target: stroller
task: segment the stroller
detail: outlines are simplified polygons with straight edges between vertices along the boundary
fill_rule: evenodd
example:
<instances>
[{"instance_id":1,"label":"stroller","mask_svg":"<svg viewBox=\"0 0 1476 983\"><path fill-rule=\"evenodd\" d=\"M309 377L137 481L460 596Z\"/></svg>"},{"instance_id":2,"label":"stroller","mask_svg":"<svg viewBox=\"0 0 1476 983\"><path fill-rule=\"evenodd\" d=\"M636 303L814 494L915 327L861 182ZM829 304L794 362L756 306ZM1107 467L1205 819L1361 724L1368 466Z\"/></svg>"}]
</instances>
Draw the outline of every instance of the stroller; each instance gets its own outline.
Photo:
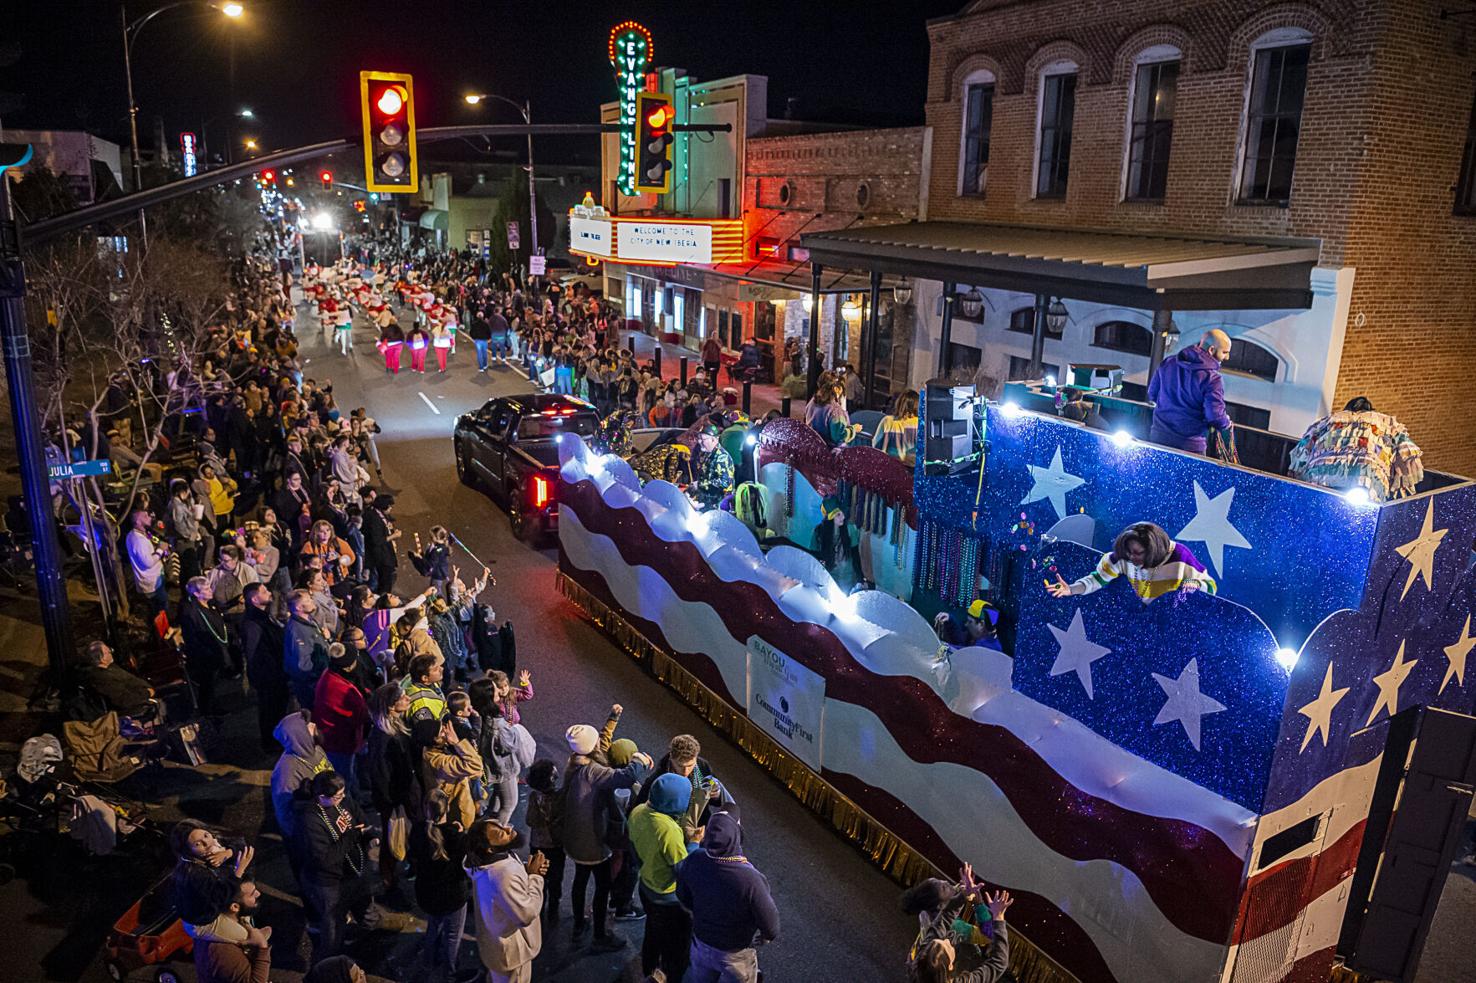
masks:
<instances>
[{"instance_id":1,"label":"stroller","mask_svg":"<svg viewBox=\"0 0 1476 983\"><path fill-rule=\"evenodd\" d=\"M75 768L66 774L66 759L60 741L53 735L41 735L24 742L15 774L0 782L0 884L13 880L22 864L54 860L60 851L79 846L88 859L135 853L152 858L164 849L165 833L149 820L145 806L117 795L98 780L81 780Z\"/></svg>"}]
</instances>

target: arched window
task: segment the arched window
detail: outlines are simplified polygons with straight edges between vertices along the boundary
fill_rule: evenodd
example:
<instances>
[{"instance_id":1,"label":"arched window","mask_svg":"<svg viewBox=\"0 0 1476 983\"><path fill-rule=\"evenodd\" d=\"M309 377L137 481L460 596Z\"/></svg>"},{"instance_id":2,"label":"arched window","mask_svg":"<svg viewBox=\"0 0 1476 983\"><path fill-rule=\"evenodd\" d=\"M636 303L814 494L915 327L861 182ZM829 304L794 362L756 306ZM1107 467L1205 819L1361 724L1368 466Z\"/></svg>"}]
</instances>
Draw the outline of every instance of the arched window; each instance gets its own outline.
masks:
<instances>
[{"instance_id":1,"label":"arched window","mask_svg":"<svg viewBox=\"0 0 1476 983\"><path fill-rule=\"evenodd\" d=\"M1036 198L1065 197L1069 176L1075 97L1079 68L1074 62L1063 60L1050 63L1042 69L1039 88L1038 121L1036 148Z\"/></svg>"},{"instance_id":2,"label":"arched window","mask_svg":"<svg viewBox=\"0 0 1476 983\"><path fill-rule=\"evenodd\" d=\"M1247 95L1237 200L1243 204L1288 205L1290 197L1312 41L1310 33L1299 28L1282 28L1264 35L1252 44L1249 89Z\"/></svg>"},{"instance_id":3,"label":"arched window","mask_svg":"<svg viewBox=\"0 0 1476 983\"><path fill-rule=\"evenodd\" d=\"M1150 356L1152 348L1152 332L1148 327L1124 321L1108 321L1094 327L1093 346L1141 356Z\"/></svg>"},{"instance_id":4,"label":"arched window","mask_svg":"<svg viewBox=\"0 0 1476 983\"><path fill-rule=\"evenodd\" d=\"M984 196L986 188L996 76L986 68L971 72L964 80L962 96L963 117L961 131L959 196Z\"/></svg>"},{"instance_id":5,"label":"arched window","mask_svg":"<svg viewBox=\"0 0 1476 983\"><path fill-rule=\"evenodd\" d=\"M1161 201L1165 196L1167 171L1172 139L1177 87L1182 55L1178 48L1170 45L1155 45L1140 52L1135 61L1130 101L1124 198L1136 201Z\"/></svg>"},{"instance_id":6,"label":"arched window","mask_svg":"<svg viewBox=\"0 0 1476 983\"><path fill-rule=\"evenodd\" d=\"M1230 356L1221 364L1224 370L1254 377L1269 382L1276 382L1281 360L1270 350L1254 342L1235 337L1232 341Z\"/></svg>"}]
</instances>

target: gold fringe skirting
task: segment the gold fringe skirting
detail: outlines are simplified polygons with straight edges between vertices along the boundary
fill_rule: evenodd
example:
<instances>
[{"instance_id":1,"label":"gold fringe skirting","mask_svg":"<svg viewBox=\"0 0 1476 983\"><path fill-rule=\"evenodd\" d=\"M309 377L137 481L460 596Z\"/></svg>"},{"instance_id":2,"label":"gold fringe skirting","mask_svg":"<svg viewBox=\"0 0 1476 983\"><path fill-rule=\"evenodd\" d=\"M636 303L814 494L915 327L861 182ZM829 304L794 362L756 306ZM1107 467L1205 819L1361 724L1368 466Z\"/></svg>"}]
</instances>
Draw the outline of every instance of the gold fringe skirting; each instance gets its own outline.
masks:
<instances>
[{"instance_id":1,"label":"gold fringe skirting","mask_svg":"<svg viewBox=\"0 0 1476 983\"><path fill-rule=\"evenodd\" d=\"M953 880L957 873L942 871L773 740L749 718L712 691L630 623L621 612L609 607L560 570L556 579L561 593L577 606L620 647L687 702L716 729L728 737L781 782L800 801L857 846L878 867L905 887L932 876ZM1020 983L1075 983L1076 978L1011 927L1011 971Z\"/></svg>"}]
</instances>

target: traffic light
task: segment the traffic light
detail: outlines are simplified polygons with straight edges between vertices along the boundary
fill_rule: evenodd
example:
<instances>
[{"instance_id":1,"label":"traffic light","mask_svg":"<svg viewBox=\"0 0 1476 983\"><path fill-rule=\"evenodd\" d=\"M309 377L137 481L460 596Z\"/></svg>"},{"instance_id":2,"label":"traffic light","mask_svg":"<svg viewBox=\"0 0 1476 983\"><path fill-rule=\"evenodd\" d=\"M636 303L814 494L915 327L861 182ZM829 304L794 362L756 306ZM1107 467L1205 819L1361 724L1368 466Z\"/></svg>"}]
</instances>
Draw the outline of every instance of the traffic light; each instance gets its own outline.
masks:
<instances>
[{"instance_id":1,"label":"traffic light","mask_svg":"<svg viewBox=\"0 0 1476 983\"><path fill-rule=\"evenodd\" d=\"M320 172L319 176L321 184L323 190L327 191L333 189L333 173L329 170L325 169Z\"/></svg>"},{"instance_id":2,"label":"traffic light","mask_svg":"<svg viewBox=\"0 0 1476 983\"><path fill-rule=\"evenodd\" d=\"M674 109L671 94L644 92L637 95L637 167L634 185L635 192L665 194L671 192L671 182Z\"/></svg>"},{"instance_id":3,"label":"traffic light","mask_svg":"<svg viewBox=\"0 0 1476 983\"><path fill-rule=\"evenodd\" d=\"M360 73L366 183L368 189L375 192L412 193L419 190L412 77L408 74L365 71Z\"/></svg>"},{"instance_id":4,"label":"traffic light","mask_svg":"<svg viewBox=\"0 0 1476 983\"><path fill-rule=\"evenodd\" d=\"M356 212L363 213L366 211L366 203L364 199L356 199L353 203L353 207Z\"/></svg>"},{"instance_id":5,"label":"traffic light","mask_svg":"<svg viewBox=\"0 0 1476 983\"><path fill-rule=\"evenodd\" d=\"M261 171L261 181L264 186L269 186L274 187L276 183L276 171L269 169Z\"/></svg>"}]
</instances>

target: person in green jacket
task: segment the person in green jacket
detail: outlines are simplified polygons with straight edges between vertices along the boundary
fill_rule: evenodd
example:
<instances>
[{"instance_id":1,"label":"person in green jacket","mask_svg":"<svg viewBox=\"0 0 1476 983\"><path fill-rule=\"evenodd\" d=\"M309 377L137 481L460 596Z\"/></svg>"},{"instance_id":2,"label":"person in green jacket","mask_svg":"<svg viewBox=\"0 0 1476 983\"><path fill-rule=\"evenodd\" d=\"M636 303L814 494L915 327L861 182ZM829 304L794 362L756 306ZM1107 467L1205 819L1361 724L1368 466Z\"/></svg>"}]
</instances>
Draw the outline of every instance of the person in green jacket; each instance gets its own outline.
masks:
<instances>
[{"instance_id":1,"label":"person in green jacket","mask_svg":"<svg viewBox=\"0 0 1476 983\"><path fill-rule=\"evenodd\" d=\"M686 812L692 795L692 784L688 778L667 772L651 782L648 798L632 810L627 821L628 835L642 863L639 890L647 917L641 955L643 975L650 977L658 967L663 970L667 980L681 980L688 965L692 918L677 900L675 869L700 842L704 830L699 828L690 843L682 830L679 820Z\"/></svg>"}]
</instances>

